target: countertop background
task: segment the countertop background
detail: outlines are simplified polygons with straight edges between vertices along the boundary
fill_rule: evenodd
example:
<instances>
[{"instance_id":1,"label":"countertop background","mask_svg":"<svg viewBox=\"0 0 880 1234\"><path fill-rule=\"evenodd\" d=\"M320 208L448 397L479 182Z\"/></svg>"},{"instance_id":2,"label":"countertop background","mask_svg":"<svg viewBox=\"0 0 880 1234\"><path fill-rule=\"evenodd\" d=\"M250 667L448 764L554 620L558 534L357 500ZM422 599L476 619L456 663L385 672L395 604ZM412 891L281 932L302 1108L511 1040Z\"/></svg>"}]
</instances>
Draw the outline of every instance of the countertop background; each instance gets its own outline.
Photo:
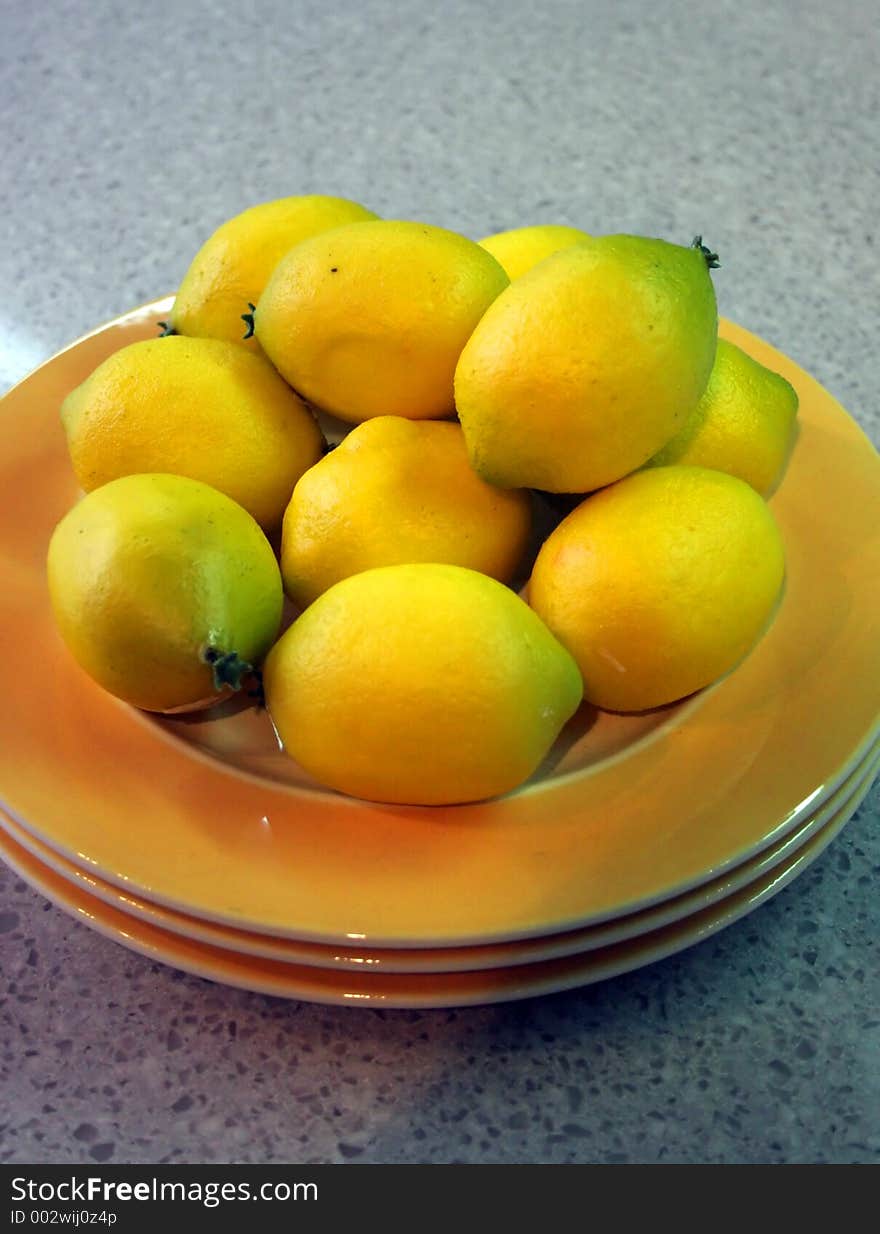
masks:
<instances>
[{"instance_id":1,"label":"countertop background","mask_svg":"<svg viewBox=\"0 0 880 1234\"><path fill-rule=\"evenodd\" d=\"M6 386L97 323L173 290L195 251L220 222L256 201L308 191L351 196L386 217L414 217L477 236L534 221L569 223L593 232L634 231L687 242L699 231L723 260L715 279L721 311L789 353L829 388L878 442L877 358L880 42L870 6L855 0L725 0L719 3L584 2L340 0L152 0L148 7L87 0L22 5L1 0L0 384ZM756 913L681 955L595 987L514 1004L430 1013L327 1008L238 992L150 963L71 920L0 868L0 1160L20 1162L876 1162L880 1154L879 791L876 787L853 821L808 872Z\"/></svg>"}]
</instances>

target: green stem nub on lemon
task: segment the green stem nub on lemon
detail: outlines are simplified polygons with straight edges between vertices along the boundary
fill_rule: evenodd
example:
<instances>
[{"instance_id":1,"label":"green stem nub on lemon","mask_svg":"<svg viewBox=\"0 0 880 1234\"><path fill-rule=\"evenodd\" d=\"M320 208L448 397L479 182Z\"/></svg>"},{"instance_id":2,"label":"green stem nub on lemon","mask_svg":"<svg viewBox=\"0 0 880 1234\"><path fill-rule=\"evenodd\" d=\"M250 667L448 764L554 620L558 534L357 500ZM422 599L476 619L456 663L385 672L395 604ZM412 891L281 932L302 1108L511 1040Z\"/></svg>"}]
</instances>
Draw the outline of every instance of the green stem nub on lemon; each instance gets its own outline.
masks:
<instances>
[{"instance_id":1,"label":"green stem nub on lemon","mask_svg":"<svg viewBox=\"0 0 880 1234\"><path fill-rule=\"evenodd\" d=\"M279 631L283 600L280 571L271 546L256 521L240 506L209 485L167 473L124 476L89 493L62 518L51 537L48 555L48 581L52 607L61 637L78 664L104 689L140 709L170 712L204 707L238 688L269 651Z\"/></svg>"}]
</instances>

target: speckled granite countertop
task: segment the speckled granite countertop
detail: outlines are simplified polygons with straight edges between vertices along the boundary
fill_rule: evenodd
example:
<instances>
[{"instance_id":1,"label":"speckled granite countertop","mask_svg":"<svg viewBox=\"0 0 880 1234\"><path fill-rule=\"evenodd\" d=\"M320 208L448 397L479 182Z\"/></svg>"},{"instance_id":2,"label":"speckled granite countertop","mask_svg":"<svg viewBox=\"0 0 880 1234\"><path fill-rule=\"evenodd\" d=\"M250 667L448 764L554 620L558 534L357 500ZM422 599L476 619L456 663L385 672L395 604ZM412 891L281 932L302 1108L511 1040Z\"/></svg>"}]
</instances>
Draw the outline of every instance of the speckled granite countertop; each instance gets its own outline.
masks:
<instances>
[{"instance_id":1,"label":"speckled granite countertop","mask_svg":"<svg viewBox=\"0 0 880 1234\"><path fill-rule=\"evenodd\" d=\"M224 219L256 201L297 192L330 192L358 199L385 216L422 218L472 235L537 220L687 239L700 230L723 257L716 281L722 313L761 334L807 367L878 441L877 365L878 35L867 5L851 2L724 0L718 4L499 0L401 4L396 0L154 2L144 7L59 0L51 6L3 6L2 107L1 379L5 385L99 322L173 289L199 243ZM240 993L147 961L75 923L3 868L0 872L0 1160L20 1162L873 1162L880 1156L880 966L877 961L880 791L877 786L844 832L804 875L756 913L681 955L597 986L515 1004L436 1013L329 1008Z\"/></svg>"}]
</instances>

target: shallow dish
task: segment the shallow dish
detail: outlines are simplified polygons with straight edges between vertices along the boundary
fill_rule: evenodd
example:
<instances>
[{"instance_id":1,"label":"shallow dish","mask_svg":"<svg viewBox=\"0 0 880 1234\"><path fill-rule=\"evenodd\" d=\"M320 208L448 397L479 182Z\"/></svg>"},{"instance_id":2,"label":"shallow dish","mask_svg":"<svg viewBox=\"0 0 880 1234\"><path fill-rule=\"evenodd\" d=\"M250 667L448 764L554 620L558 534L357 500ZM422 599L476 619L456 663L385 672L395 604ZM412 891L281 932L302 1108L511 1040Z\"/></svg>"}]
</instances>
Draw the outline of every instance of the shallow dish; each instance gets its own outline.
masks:
<instances>
[{"instance_id":1,"label":"shallow dish","mask_svg":"<svg viewBox=\"0 0 880 1234\"><path fill-rule=\"evenodd\" d=\"M0 855L23 879L69 914L109 938L138 953L209 980L265 994L324 1004L422 1008L491 1004L544 995L598 982L637 969L690 947L751 912L780 891L816 859L850 819L858 806L851 804L842 809L783 863L719 902L680 921L631 940L567 957L529 964L457 973L370 973L299 966L243 954L181 937L121 912L64 879L0 831Z\"/></svg>"},{"instance_id":2,"label":"shallow dish","mask_svg":"<svg viewBox=\"0 0 880 1234\"><path fill-rule=\"evenodd\" d=\"M88 894L126 914L180 936L247 955L300 965L374 973L461 972L526 964L584 953L637 937L710 907L792 859L799 849L827 823L848 810L854 812L871 787L880 767L880 742L817 811L777 843L717 879L649 909L577 931L482 946L424 949L369 948L352 940L345 948L273 937L269 935L242 931L178 913L113 886L89 871L73 864L0 812L0 826L10 838L53 871Z\"/></svg>"},{"instance_id":3,"label":"shallow dish","mask_svg":"<svg viewBox=\"0 0 880 1234\"><path fill-rule=\"evenodd\" d=\"M236 708L194 721L156 721L106 696L76 668L54 631L43 577L46 546L54 524L78 496L57 414L62 397L116 347L153 334L170 301L165 300L122 317L59 354L6 396L0 405L0 616L8 673L0 726L0 801L13 819L64 856L118 887L190 915L242 929L313 942L409 948L487 944L579 929L649 907L711 881L774 844L808 818L863 758L876 739L880 709L880 656L876 628L880 583L880 461L869 441L829 394L791 361L739 327L722 322L722 333L791 380L801 397L800 432L785 480L771 501L787 545L787 592L771 629L751 655L721 683L678 706L632 718L580 711L533 783L492 803L448 809L381 807L347 799L314 785L277 749L265 714Z\"/></svg>"}]
</instances>

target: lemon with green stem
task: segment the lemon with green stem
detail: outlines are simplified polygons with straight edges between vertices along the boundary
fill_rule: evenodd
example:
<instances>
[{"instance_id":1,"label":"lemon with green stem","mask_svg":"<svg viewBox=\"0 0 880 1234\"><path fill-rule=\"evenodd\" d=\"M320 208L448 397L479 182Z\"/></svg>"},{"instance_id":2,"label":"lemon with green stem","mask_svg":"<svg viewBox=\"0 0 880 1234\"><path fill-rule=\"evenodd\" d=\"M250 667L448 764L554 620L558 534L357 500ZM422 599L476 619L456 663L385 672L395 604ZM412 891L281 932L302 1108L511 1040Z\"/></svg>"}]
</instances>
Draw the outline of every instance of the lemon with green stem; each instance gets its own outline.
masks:
<instances>
[{"instance_id":1,"label":"lemon with green stem","mask_svg":"<svg viewBox=\"0 0 880 1234\"><path fill-rule=\"evenodd\" d=\"M51 604L62 639L79 665L104 689L138 708L167 712L201 708L242 687L257 669L278 634L283 601L280 573L272 548L258 524L241 506L208 485L183 477L164 474L140 474L119 478L89 493L61 519L50 540L47 568Z\"/></svg>"},{"instance_id":2,"label":"lemon with green stem","mask_svg":"<svg viewBox=\"0 0 880 1234\"><path fill-rule=\"evenodd\" d=\"M691 248L652 238L621 235L588 239L550 256L512 283L487 309L462 351L455 373L455 400L473 466L488 482L507 487L529 487L557 493L582 493L605 486L641 466L681 429L705 390L713 362L717 338L717 307L710 273L718 258L697 238Z\"/></svg>"}]
</instances>

